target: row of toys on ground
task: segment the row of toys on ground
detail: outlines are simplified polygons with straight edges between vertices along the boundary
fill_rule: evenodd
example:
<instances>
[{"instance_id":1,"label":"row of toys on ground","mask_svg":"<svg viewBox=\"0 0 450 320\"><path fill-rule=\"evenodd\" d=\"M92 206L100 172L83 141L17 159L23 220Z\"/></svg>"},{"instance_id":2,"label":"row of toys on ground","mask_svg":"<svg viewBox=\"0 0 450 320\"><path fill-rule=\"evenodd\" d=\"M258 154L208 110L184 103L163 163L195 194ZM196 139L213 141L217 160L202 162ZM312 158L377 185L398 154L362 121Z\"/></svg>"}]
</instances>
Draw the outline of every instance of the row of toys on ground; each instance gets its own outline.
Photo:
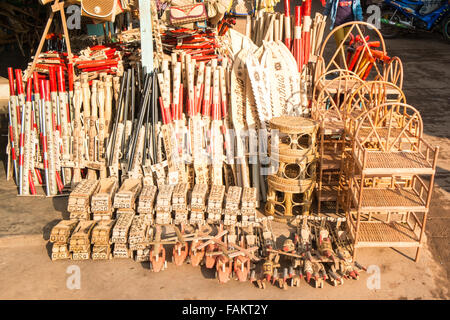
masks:
<instances>
[{"instance_id":1,"label":"row of toys on ground","mask_svg":"<svg viewBox=\"0 0 450 320\"><path fill-rule=\"evenodd\" d=\"M133 208L117 208L116 219L92 220L64 220L54 227L49 240L53 243L52 259L97 260L115 258L133 258L139 262L149 262L151 271L158 272L167 268L167 260L171 259L177 267L187 262L193 266L203 265L206 269L216 269L216 277L220 283L225 283L234 278L243 281L249 280L260 288L265 288L267 284L271 283L285 289L289 286L299 286L302 278L316 287L322 288L327 279L333 286L342 285L345 279L358 279L359 270L366 269L351 259L350 244L341 224L345 219L310 216L298 216L291 223L295 230L292 236L285 240L279 249L272 228L270 218L256 218L256 213L249 219L230 219L230 214L220 215L220 220L202 219L193 222L191 209L191 220L180 219L178 204L184 203L184 197L179 198L181 185L161 189L156 200L155 209L136 215ZM239 211L241 196L236 197L235 188L229 187L223 212ZM188 197L191 203L197 203L198 187ZM206 207L198 211L202 216ZM118 202L123 207L128 201Z\"/></svg>"}]
</instances>

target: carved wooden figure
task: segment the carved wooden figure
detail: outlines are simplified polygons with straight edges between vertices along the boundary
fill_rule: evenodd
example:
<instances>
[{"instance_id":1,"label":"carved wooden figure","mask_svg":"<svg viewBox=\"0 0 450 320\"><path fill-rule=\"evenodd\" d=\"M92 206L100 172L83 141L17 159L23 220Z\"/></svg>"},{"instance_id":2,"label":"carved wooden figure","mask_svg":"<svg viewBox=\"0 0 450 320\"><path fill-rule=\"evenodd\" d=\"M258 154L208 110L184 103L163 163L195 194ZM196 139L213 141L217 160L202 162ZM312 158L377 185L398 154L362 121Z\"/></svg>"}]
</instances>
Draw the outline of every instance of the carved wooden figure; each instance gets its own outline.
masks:
<instances>
[{"instance_id":1,"label":"carved wooden figure","mask_svg":"<svg viewBox=\"0 0 450 320\"><path fill-rule=\"evenodd\" d=\"M92 196L91 203L91 210L93 214L93 220L106 220L111 219L114 210L113 205L113 200L116 192L118 188L118 184L117 179L112 177L108 178L100 179L98 192Z\"/></svg>"},{"instance_id":2,"label":"carved wooden figure","mask_svg":"<svg viewBox=\"0 0 450 320\"><path fill-rule=\"evenodd\" d=\"M205 218L204 213L206 209L206 199L208 192L208 186L205 184L195 184L191 196L190 211L191 209L190 220L190 224L205 224Z\"/></svg>"},{"instance_id":3,"label":"carved wooden figure","mask_svg":"<svg viewBox=\"0 0 450 320\"><path fill-rule=\"evenodd\" d=\"M171 202L172 198L172 194L174 189L174 185L163 185L159 190L157 198L155 210L156 211L155 224L170 224L172 220L171 214L172 210Z\"/></svg>"},{"instance_id":4,"label":"carved wooden figure","mask_svg":"<svg viewBox=\"0 0 450 320\"><path fill-rule=\"evenodd\" d=\"M237 223L237 218L240 213L240 205L242 192L242 188L237 186L230 186L227 193L225 201L224 218L224 225L231 225Z\"/></svg>"},{"instance_id":5,"label":"carved wooden figure","mask_svg":"<svg viewBox=\"0 0 450 320\"><path fill-rule=\"evenodd\" d=\"M223 211L223 204L225 193L225 185L212 185L209 195L207 213L208 211L208 223L220 223Z\"/></svg>"},{"instance_id":6,"label":"carved wooden figure","mask_svg":"<svg viewBox=\"0 0 450 320\"><path fill-rule=\"evenodd\" d=\"M68 207L67 209L70 213L70 219L89 220L90 216L90 208L91 198L94 193L98 190L99 185L99 181L95 180L87 180L85 179L80 182L71 193L68 200Z\"/></svg>"}]
</instances>

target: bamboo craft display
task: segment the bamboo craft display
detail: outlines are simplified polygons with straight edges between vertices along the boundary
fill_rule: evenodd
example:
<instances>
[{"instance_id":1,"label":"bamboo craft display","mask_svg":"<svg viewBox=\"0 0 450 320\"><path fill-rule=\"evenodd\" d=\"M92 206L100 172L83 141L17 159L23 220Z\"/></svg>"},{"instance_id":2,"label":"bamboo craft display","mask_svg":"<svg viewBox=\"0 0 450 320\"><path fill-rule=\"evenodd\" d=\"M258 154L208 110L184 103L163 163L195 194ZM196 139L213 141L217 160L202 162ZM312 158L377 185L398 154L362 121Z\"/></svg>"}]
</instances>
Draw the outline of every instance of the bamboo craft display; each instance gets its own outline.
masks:
<instances>
[{"instance_id":1,"label":"bamboo craft display","mask_svg":"<svg viewBox=\"0 0 450 320\"><path fill-rule=\"evenodd\" d=\"M268 186L267 201L265 209L265 214L273 216L276 220L285 221L294 218L295 215L304 214L308 214L312 200L312 193L315 184L316 172L317 148L316 144L318 124L314 121L309 119L295 117L284 116L272 118L270 122L271 129L280 131L278 137L272 135L269 143L277 145L270 154L272 163L277 163L276 172L268 176Z\"/></svg>"},{"instance_id":2,"label":"bamboo craft display","mask_svg":"<svg viewBox=\"0 0 450 320\"><path fill-rule=\"evenodd\" d=\"M263 289L267 280L285 289L290 278L291 286L299 286L301 275L321 288L328 276L334 285L342 284L344 277L357 278L358 265L354 259L356 248L375 246L417 246L416 261L421 247L433 185L439 149L431 147L422 139L423 127L418 111L407 105L402 91L403 67L399 57L388 58L382 35L375 29L375 41L365 36L366 22L352 22L333 30L322 42L326 20L320 13L311 18L311 0L295 7L293 21L288 0L283 14L272 12L272 1L259 2L247 18L246 36L229 29L233 22L229 16L216 23L195 23L191 28L178 28L159 19L164 9L152 2L151 11L155 69L145 70L139 61L138 41L133 40L88 47L73 58L69 48L69 65L61 53L39 53L42 44L23 80L21 70L8 70L10 87L9 120L8 178L13 173L21 195L36 194L35 182L45 186L47 197L60 194L72 187L68 203L71 221L58 224L52 231L52 259L97 260L129 258L148 263L153 273L167 269L166 250L170 244L174 265L181 266L188 258L195 267L203 261L206 268L214 268L220 284L229 281L233 274L242 282L249 279ZM295 242L288 238L278 250L270 224L271 219L284 222L298 222ZM347 218L309 217L314 188L317 192L319 216L323 213L321 201L336 201L336 211L344 209ZM342 27L350 29L330 58L325 54L331 38ZM256 207L261 207L269 218L258 218ZM257 275L253 265L262 261L262 273ZM266 179L262 171L276 168ZM424 182L425 174L431 177L429 185ZM288 260L283 269L280 255Z\"/></svg>"}]
</instances>

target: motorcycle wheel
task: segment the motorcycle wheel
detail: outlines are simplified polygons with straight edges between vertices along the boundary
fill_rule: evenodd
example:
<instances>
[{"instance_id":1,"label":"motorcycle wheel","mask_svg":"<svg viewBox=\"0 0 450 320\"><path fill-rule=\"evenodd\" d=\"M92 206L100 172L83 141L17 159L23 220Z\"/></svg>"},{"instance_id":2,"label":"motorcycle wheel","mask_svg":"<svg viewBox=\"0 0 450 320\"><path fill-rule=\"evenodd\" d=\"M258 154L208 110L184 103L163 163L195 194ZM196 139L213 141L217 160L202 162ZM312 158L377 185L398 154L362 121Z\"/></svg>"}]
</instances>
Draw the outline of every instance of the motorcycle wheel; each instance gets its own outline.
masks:
<instances>
[{"instance_id":1,"label":"motorcycle wheel","mask_svg":"<svg viewBox=\"0 0 450 320\"><path fill-rule=\"evenodd\" d=\"M442 31L444 38L447 42L450 42L450 16L447 16L444 20L442 26Z\"/></svg>"},{"instance_id":2,"label":"motorcycle wheel","mask_svg":"<svg viewBox=\"0 0 450 320\"><path fill-rule=\"evenodd\" d=\"M380 32L384 38L389 39L394 38L400 35L400 31L398 27L381 22L380 28ZM383 18L387 20L391 20L391 18L393 22L398 22L399 20L398 14L394 17L394 12L392 9L388 8L383 8L381 14L381 18Z\"/></svg>"}]
</instances>

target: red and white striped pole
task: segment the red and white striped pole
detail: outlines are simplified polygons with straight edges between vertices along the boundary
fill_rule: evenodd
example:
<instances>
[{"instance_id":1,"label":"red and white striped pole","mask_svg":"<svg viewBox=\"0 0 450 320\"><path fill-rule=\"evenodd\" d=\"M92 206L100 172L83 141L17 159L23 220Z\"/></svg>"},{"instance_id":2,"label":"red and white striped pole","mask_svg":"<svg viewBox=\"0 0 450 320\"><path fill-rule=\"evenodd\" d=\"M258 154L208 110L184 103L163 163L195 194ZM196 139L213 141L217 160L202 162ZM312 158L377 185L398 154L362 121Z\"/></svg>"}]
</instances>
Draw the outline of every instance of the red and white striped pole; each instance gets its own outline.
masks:
<instances>
[{"instance_id":1,"label":"red and white striped pole","mask_svg":"<svg viewBox=\"0 0 450 320\"><path fill-rule=\"evenodd\" d=\"M23 85L22 76L22 72L20 69L16 69L15 71L16 75L16 88L18 100L17 109L17 113L18 119L21 119L21 105L22 107L25 103L25 99Z\"/></svg>"},{"instance_id":2,"label":"red and white striped pole","mask_svg":"<svg viewBox=\"0 0 450 320\"><path fill-rule=\"evenodd\" d=\"M14 72L13 68L8 68L8 74L10 90L10 118L13 134L12 136L14 140L15 152L16 152L15 156L16 160L19 156L19 135L20 131L19 129L20 119L18 116L18 98L16 94L14 83ZM19 184L19 182L17 179L16 183ZM18 171L17 174L18 176Z\"/></svg>"},{"instance_id":3,"label":"red and white striped pole","mask_svg":"<svg viewBox=\"0 0 450 320\"><path fill-rule=\"evenodd\" d=\"M301 6L296 6L295 9L295 18L294 33L293 54L297 63L298 67L298 71L301 72L303 61L302 62L301 43L302 32L301 19Z\"/></svg>"},{"instance_id":4,"label":"red and white striped pole","mask_svg":"<svg viewBox=\"0 0 450 320\"><path fill-rule=\"evenodd\" d=\"M35 193L34 183L32 177L32 171L34 167L33 151L32 140L33 121L32 114L32 91L33 85L31 76L29 77L27 82L26 101L25 107L23 111L24 117L24 138L23 147L24 151L23 160L23 171L22 194L28 195L31 187L32 194L36 194Z\"/></svg>"},{"instance_id":5,"label":"red and white striped pole","mask_svg":"<svg viewBox=\"0 0 450 320\"><path fill-rule=\"evenodd\" d=\"M46 107L45 100L45 89L44 80L42 79L41 78L39 82L40 86L40 90L41 102L39 106L40 108L39 112L40 111L42 122L42 129L41 134L42 134L43 156L43 162L45 174L46 188L46 195L50 197L50 188L48 159L46 130L45 111Z\"/></svg>"},{"instance_id":6,"label":"red and white striped pole","mask_svg":"<svg viewBox=\"0 0 450 320\"><path fill-rule=\"evenodd\" d=\"M9 127L10 139L11 147L12 157L14 168L15 180L16 184L19 184L19 174L17 164L17 160L15 147L14 138L13 127L12 120L11 105L11 101L8 101L9 121Z\"/></svg>"},{"instance_id":7,"label":"red and white striped pole","mask_svg":"<svg viewBox=\"0 0 450 320\"><path fill-rule=\"evenodd\" d=\"M20 137L19 140L19 195L23 194L23 179L24 171L23 173L24 155L24 138L25 118L25 114L24 110L25 108L25 104L23 104L22 108L22 112L20 113L21 117Z\"/></svg>"},{"instance_id":8,"label":"red and white striped pole","mask_svg":"<svg viewBox=\"0 0 450 320\"><path fill-rule=\"evenodd\" d=\"M305 0L302 6L303 7L302 12L303 16L302 39L303 44L302 53L303 51L302 60L303 64L308 64L309 60L310 52L310 33L312 20L311 19L311 0Z\"/></svg>"},{"instance_id":9,"label":"red and white striped pole","mask_svg":"<svg viewBox=\"0 0 450 320\"><path fill-rule=\"evenodd\" d=\"M291 41L292 43L291 34L291 29L290 10L290 0L284 0L284 16L285 14L284 23L285 24L284 29L285 30L284 37L285 37L284 42L288 49L291 50Z\"/></svg>"},{"instance_id":10,"label":"red and white striped pole","mask_svg":"<svg viewBox=\"0 0 450 320\"><path fill-rule=\"evenodd\" d=\"M205 70L204 93L204 96L202 110L202 115L206 117L210 117L211 115L211 94L212 90L211 83L211 67L206 65Z\"/></svg>"}]
</instances>

